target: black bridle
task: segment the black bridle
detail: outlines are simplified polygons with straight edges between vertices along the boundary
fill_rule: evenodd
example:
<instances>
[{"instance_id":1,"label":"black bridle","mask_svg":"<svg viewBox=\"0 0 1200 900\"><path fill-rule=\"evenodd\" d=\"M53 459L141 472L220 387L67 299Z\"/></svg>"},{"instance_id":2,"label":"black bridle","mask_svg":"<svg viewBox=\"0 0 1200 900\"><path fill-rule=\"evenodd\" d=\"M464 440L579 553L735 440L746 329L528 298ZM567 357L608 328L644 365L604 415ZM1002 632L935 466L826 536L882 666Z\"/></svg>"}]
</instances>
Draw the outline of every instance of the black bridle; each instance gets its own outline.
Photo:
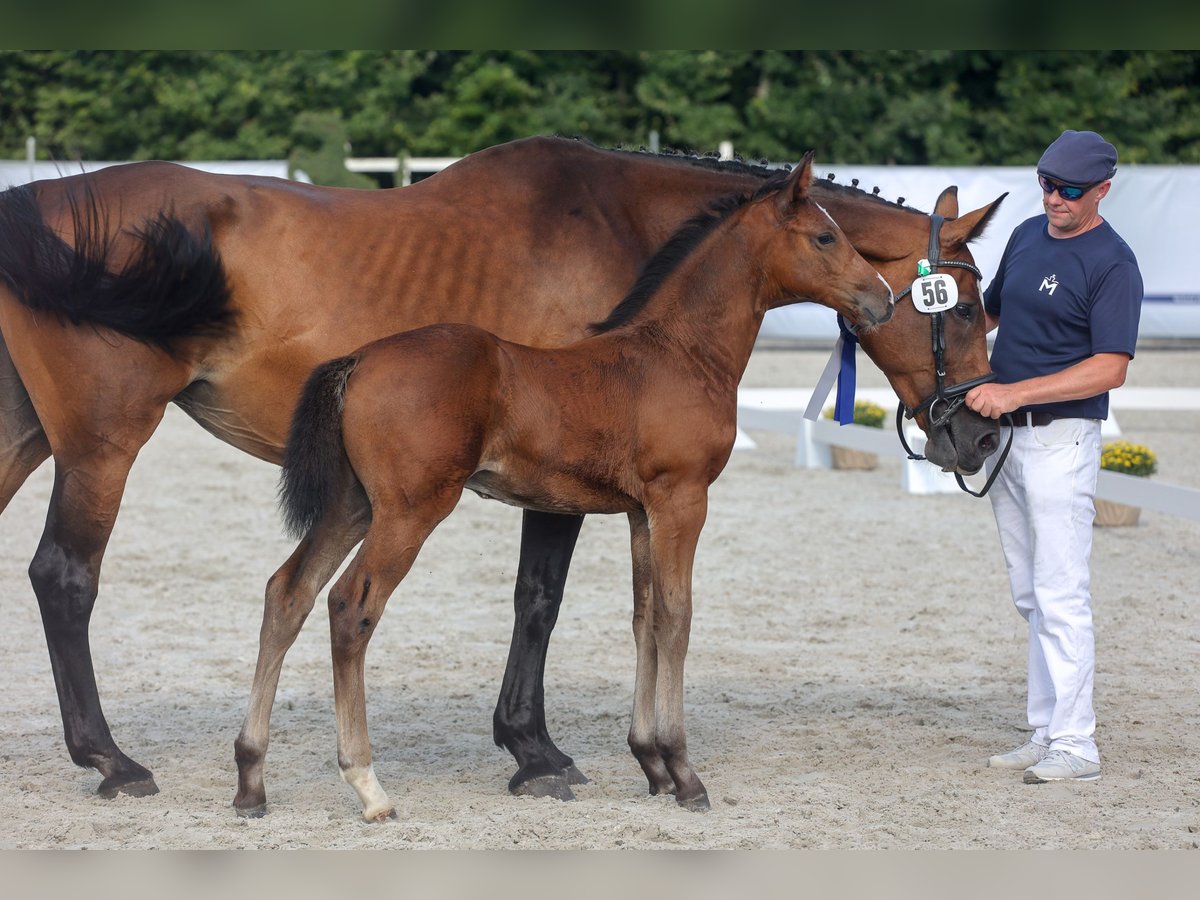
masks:
<instances>
[{"instance_id":1,"label":"black bridle","mask_svg":"<svg viewBox=\"0 0 1200 900\"><path fill-rule=\"evenodd\" d=\"M904 437L903 418L913 419L922 413L927 413L930 431L939 427L947 427L950 418L965 402L965 395L975 387L996 380L995 373L990 373L956 384L946 386L944 311L930 313L932 346L935 365L936 387L934 392L915 407L909 408L902 402L898 405L896 419L898 437L910 460L922 461L927 457L915 453ZM938 268L958 267L969 271L982 283L982 272L975 266L967 261L940 259L940 230L945 218L935 212L931 217L931 232L928 250L929 273L923 272L919 274L930 274ZM967 486L961 475L956 472L955 477L961 489L975 497L985 496L1000 471L1011 447L1012 434L1010 429L1009 439L994 469L981 491L976 492ZM897 303L912 291L911 284L895 297Z\"/></svg>"}]
</instances>

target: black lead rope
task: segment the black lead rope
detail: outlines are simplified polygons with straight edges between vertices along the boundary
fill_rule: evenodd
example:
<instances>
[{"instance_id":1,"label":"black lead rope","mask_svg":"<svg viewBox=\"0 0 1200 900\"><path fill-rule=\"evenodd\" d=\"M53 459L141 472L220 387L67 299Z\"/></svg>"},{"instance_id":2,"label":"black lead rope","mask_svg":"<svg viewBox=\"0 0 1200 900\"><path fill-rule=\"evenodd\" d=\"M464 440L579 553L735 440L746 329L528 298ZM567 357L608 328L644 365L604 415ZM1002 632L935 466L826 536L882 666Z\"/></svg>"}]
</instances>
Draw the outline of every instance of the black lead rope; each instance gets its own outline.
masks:
<instances>
[{"instance_id":1,"label":"black lead rope","mask_svg":"<svg viewBox=\"0 0 1200 900\"><path fill-rule=\"evenodd\" d=\"M1011 414L1005 413L1000 416L1000 422L1009 428L1008 439L994 468L981 490L977 492L971 489L959 473L955 472L956 481L961 489L972 496L982 498L987 494L1000 472L1009 453L1013 439L1013 432ZM899 439L910 460L919 461L924 461L928 458L914 452L905 438L903 424L906 412L905 404L901 403L897 407L896 426Z\"/></svg>"}]
</instances>

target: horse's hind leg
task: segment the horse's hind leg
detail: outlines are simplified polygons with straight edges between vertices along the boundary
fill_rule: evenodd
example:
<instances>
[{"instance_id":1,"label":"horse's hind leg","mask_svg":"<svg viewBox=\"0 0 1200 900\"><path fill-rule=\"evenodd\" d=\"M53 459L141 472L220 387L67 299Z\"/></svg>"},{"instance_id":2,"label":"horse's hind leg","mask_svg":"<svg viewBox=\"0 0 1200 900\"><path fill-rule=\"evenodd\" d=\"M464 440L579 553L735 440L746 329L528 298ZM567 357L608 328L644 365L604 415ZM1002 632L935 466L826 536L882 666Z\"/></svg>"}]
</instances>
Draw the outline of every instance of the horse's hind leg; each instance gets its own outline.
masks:
<instances>
[{"instance_id":1,"label":"horse's hind leg","mask_svg":"<svg viewBox=\"0 0 1200 900\"><path fill-rule=\"evenodd\" d=\"M374 774L367 726L364 671L366 649L390 595L410 569L421 546L437 524L452 510L461 491L461 482L456 489L443 490L438 496L415 507L404 507L397 513L398 504L373 503L374 519L356 557L331 590L328 599L332 649L338 744L338 763L344 780L354 788L362 804L364 821L381 822L394 816L393 806Z\"/></svg>"},{"instance_id":2,"label":"horse's hind leg","mask_svg":"<svg viewBox=\"0 0 1200 900\"><path fill-rule=\"evenodd\" d=\"M4 510L12 498L33 471L50 456L50 447L44 430L34 410L28 394L16 370L2 336L0 336L0 511Z\"/></svg>"},{"instance_id":3,"label":"horse's hind leg","mask_svg":"<svg viewBox=\"0 0 1200 900\"><path fill-rule=\"evenodd\" d=\"M365 532L369 513L365 500L357 490L346 490L340 509L332 511L298 547L287 561L272 577L267 585L257 662L247 714L240 734L235 743L235 757L238 769L238 789L233 804L239 815L256 817L266 813L266 796L263 772L269 737L271 712L285 655L294 642L314 604L317 595Z\"/></svg>"},{"instance_id":4,"label":"horse's hind leg","mask_svg":"<svg viewBox=\"0 0 1200 900\"><path fill-rule=\"evenodd\" d=\"M88 631L92 610L95 603L103 555L116 518L130 466L148 432L132 445L117 441L90 448L77 459L56 458L54 484L44 532L29 569L30 579L39 603L63 720L65 740L72 760L81 766L94 767L104 776L97 792L108 798L120 792L136 796L152 794L158 790L150 771L128 758L114 743L100 704L92 662Z\"/></svg>"},{"instance_id":5,"label":"horse's hind leg","mask_svg":"<svg viewBox=\"0 0 1200 900\"><path fill-rule=\"evenodd\" d=\"M629 746L648 778L650 795L674 793L675 783L664 763L655 742L655 685L657 677L657 648L653 631L654 617L650 543L650 534L645 513L630 513L634 605L633 624L636 652L636 669L633 712L628 739Z\"/></svg>"},{"instance_id":6,"label":"horse's hind leg","mask_svg":"<svg viewBox=\"0 0 1200 900\"><path fill-rule=\"evenodd\" d=\"M518 762L518 772L509 780L509 791L515 795L550 796L562 800L575 799L569 785L587 782L569 757L556 747L546 729L543 679L550 636L556 622L574 546L584 517L525 511L523 518L521 549L514 600L515 616L513 633L502 687L493 720L494 743L508 749Z\"/></svg>"}]
</instances>

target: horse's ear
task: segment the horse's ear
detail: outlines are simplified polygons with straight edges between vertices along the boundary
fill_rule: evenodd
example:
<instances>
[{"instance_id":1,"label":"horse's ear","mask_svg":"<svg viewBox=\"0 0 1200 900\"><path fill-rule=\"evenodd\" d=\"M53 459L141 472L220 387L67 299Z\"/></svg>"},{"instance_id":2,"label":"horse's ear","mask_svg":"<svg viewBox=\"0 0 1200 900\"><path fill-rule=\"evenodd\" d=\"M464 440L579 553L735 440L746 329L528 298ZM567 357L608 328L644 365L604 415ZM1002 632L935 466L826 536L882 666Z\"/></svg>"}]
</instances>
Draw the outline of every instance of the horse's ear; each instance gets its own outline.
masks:
<instances>
[{"instance_id":1,"label":"horse's ear","mask_svg":"<svg viewBox=\"0 0 1200 900\"><path fill-rule=\"evenodd\" d=\"M934 213L942 216L947 219L957 218L959 213L957 194L957 186L952 185L944 190L939 196L935 205Z\"/></svg>"},{"instance_id":2,"label":"horse's ear","mask_svg":"<svg viewBox=\"0 0 1200 900\"><path fill-rule=\"evenodd\" d=\"M816 152L811 150L805 154L800 163L793 171L782 189L776 194L776 204L781 216L785 216L789 214L791 207L805 199L812 182L812 163Z\"/></svg>"},{"instance_id":3,"label":"horse's ear","mask_svg":"<svg viewBox=\"0 0 1200 900\"><path fill-rule=\"evenodd\" d=\"M1006 192L990 204L951 221L946 221L941 232L941 241L944 247L952 247L964 245L980 237L989 223L1007 194Z\"/></svg>"}]
</instances>

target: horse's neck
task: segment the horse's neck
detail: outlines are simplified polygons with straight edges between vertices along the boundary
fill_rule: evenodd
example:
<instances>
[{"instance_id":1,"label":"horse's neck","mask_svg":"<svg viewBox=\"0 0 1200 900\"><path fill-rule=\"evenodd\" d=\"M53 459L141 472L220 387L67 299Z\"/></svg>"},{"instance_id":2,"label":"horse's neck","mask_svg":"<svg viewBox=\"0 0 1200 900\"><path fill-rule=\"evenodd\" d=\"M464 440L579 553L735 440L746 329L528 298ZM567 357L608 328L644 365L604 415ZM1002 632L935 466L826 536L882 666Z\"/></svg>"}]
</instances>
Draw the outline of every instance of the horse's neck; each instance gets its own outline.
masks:
<instances>
[{"instance_id":1,"label":"horse's neck","mask_svg":"<svg viewBox=\"0 0 1200 900\"><path fill-rule=\"evenodd\" d=\"M660 232L655 243L659 244L673 233L681 223L713 203L738 194L750 195L762 182L750 176L690 169L685 165L677 165L673 177L652 181L656 194L636 192L635 196L647 196L647 202L643 202L641 218L654 224Z\"/></svg>"},{"instance_id":2,"label":"horse's neck","mask_svg":"<svg viewBox=\"0 0 1200 900\"><path fill-rule=\"evenodd\" d=\"M812 196L834 219L860 254L873 264L907 257L922 247L928 236L928 220L923 214L878 200L864 193L825 185L818 182L812 187Z\"/></svg>"},{"instance_id":3,"label":"horse's neck","mask_svg":"<svg viewBox=\"0 0 1200 900\"><path fill-rule=\"evenodd\" d=\"M735 390L748 362L767 305L764 284L742 242L726 228L721 228L681 262L678 268L667 277L636 318L621 330L625 340L649 342L662 363L704 373L703 377L717 387Z\"/></svg>"},{"instance_id":4,"label":"horse's neck","mask_svg":"<svg viewBox=\"0 0 1200 900\"><path fill-rule=\"evenodd\" d=\"M536 156L519 171L539 174L539 179L552 178L556 203L572 206L598 205L604 210L600 220L619 223L648 253L661 244L684 221L714 201L737 193L752 194L767 178L767 170L742 169L732 165L713 167L670 157L596 148L581 142L555 138L537 138L512 144L515 152ZM832 215L860 253L873 262L900 259L914 252L913 240L919 245L928 228L919 215L859 190L818 181L812 185L812 197Z\"/></svg>"},{"instance_id":5,"label":"horse's neck","mask_svg":"<svg viewBox=\"0 0 1200 900\"><path fill-rule=\"evenodd\" d=\"M644 247L653 251L676 231L680 224L716 201L737 194L750 194L762 184L763 176L752 172L710 167L676 158L581 146L573 149L579 154L576 164L583 162L589 167L587 177L580 177L580 168L575 169L574 187L586 191L590 201L608 208L607 220L617 222L637 235ZM606 179L597 173L607 168L610 174ZM596 191L597 184L603 185L604 190Z\"/></svg>"},{"instance_id":6,"label":"horse's neck","mask_svg":"<svg viewBox=\"0 0 1200 900\"><path fill-rule=\"evenodd\" d=\"M611 180L612 189L604 192L602 197L592 196L596 202L621 204L628 213L629 226L641 237L645 246L656 247L676 230L679 223L714 201L736 194L752 194L766 179L765 171L707 167L684 160L585 148L585 158L598 163L603 159L620 165L620 177ZM873 262L901 259L913 253L929 230L923 214L886 202L864 191L819 181L813 182L811 197L831 214L862 256Z\"/></svg>"}]
</instances>

